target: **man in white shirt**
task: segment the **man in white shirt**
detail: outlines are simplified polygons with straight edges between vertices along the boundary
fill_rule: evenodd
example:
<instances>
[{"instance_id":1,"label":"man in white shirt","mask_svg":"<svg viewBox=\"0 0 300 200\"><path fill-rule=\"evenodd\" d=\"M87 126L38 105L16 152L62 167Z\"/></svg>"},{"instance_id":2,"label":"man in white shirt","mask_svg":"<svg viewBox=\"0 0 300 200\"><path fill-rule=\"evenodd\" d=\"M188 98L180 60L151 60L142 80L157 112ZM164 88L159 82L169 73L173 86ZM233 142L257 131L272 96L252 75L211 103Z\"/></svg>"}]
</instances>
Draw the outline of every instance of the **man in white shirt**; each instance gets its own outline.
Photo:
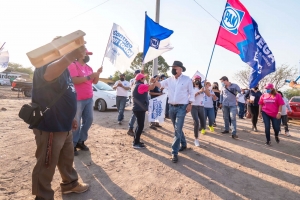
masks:
<instances>
[{"instance_id":1,"label":"man in white shirt","mask_svg":"<svg viewBox=\"0 0 300 200\"><path fill-rule=\"evenodd\" d=\"M118 112L118 124L121 125L124 117L124 111L128 94L128 90L130 89L130 85L128 81L125 80L125 74L121 74L120 76L120 80L116 81L116 82L113 87L114 90L115 88L117 95L116 100L116 104Z\"/></svg>"},{"instance_id":2,"label":"man in white shirt","mask_svg":"<svg viewBox=\"0 0 300 200\"><path fill-rule=\"evenodd\" d=\"M245 93L244 91L246 90L242 89L240 94L239 92L236 97L238 104L239 109L239 113L238 114L240 119L244 119L245 111Z\"/></svg>"},{"instance_id":3,"label":"man in white shirt","mask_svg":"<svg viewBox=\"0 0 300 200\"><path fill-rule=\"evenodd\" d=\"M174 137L174 141L172 145L172 162L175 163L178 161L178 151L182 151L187 148L187 144L182 130L186 113L191 112L191 104L195 101L195 96L193 90L192 80L187 76L186 76L181 73L187 70L180 61L174 61L172 68L172 74L175 75L167 79L162 81L158 84L162 88L168 88L169 116L172 121L175 130ZM180 146L181 143L181 148Z\"/></svg>"}]
</instances>

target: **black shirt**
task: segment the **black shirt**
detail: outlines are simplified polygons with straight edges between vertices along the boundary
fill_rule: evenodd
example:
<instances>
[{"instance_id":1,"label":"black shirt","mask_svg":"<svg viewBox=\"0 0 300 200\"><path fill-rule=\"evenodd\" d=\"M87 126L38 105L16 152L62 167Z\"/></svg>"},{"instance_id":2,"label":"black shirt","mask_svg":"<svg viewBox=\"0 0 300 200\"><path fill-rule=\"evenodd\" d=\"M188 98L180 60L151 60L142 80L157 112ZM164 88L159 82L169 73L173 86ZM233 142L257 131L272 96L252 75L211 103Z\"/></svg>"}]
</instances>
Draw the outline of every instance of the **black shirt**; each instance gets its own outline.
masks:
<instances>
[{"instance_id":1,"label":"black shirt","mask_svg":"<svg viewBox=\"0 0 300 200\"><path fill-rule=\"evenodd\" d=\"M259 106L259 105L258 103L260 98L262 94L260 91L255 92L252 90L251 90L247 92L245 96L245 100L249 99L250 101L250 96L254 96L255 97L254 102L254 103L247 102L248 105L251 106Z\"/></svg>"},{"instance_id":2,"label":"black shirt","mask_svg":"<svg viewBox=\"0 0 300 200\"><path fill-rule=\"evenodd\" d=\"M158 93L162 93L161 92L160 88L156 87L152 90L149 91L151 92ZM156 98L154 97L158 97L158 95L151 95L151 99Z\"/></svg>"},{"instance_id":3,"label":"black shirt","mask_svg":"<svg viewBox=\"0 0 300 200\"><path fill-rule=\"evenodd\" d=\"M74 86L68 70L67 68L58 78L48 83L44 78L44 74L46 70L47 66L43 66L43 67L35 69L33 80L32 102L39 104L43 110L50 104L55 97L61 93L61 91L67 88L63 95L56 102L44 115L44 118L41 122L37 127L29 127L32 128L36 128L43 131L52 132L63 132L70 131L72 127L72 122L75 116L76 112L77 105L76 94Z\"/></svg>"}]
</instances>

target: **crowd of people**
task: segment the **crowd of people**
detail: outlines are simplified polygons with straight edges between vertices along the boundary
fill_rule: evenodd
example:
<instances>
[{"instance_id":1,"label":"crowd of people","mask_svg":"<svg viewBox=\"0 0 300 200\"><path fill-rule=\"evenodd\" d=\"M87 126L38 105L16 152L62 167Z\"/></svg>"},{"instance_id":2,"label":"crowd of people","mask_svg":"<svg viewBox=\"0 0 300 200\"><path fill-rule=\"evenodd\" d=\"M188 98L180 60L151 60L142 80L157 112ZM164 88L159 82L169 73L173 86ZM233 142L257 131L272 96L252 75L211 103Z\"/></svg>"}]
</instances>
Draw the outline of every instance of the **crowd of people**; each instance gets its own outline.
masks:
<instances>
[{"instance_id":1,"label":"crowd of people","mask_svg":"<svg viewBox=\"0 0 300 200\"><path fill-rule=\"evenodd\" d=\"M133 137L132 147L136 149L147 147L140 139L144 128L146 111L148 112L149 98L155 98L163 94L168 94L165 117L171 120L174 130L174 137L171 148L172 163L178 162L178 153L187 149L187 144L183 130L186 113L191 112L194 124L194 146L200 146L199 133L206 134L207 129L211 132L215 132L217 111L221 109L223 113L224 127L221 134L231 134L233 139L238 139L236 115L241 119L251 116L252 130L257 131L258 116L263 118L266 138L266 145L271 145L270 128L271 122L275 133L275 141L279 144L280 122L284 124L286 136L290 136L287 121L287 110L290 110L287 100L280 91L276 91L272 83L266 85L264 93L260 92L258 86L249 90L241 89L237 84L229 82L228 78L224 76L219 79L222 86L220 89L218 82L211 83L198 76L191 78L183 74L186 70L182 62L176 60L171 67L172 76L168 77L164 75L151 77L147 82L147 77L142 70L136 70L134 79L126 82L124 73L120 75L120 79L112 87L117 91L116 104L118 112L117 123L121 126L124 118L124 112L128 91L131 90L133 103L132 108L132 114L129 121L129 128L127 134ZM88 132L93 121L93 98L92 84L96 84L102 71L102 66L96 72L87 64L92 53L81 47L58 60L35 70L33 81L32 102L39 104L45 112L42 120L38 125L30 127L35 135L36 145L36 156L37 162L32 173L32 192L36 200L45 199L53 199L54 192L51 188L51 182L57 165L62 178L61 187L63 194L85 192L90 188L88 184L78 182L78 176L76 171L73 167L74 156L78 155L77 149L90 151L86 143L88 136ZM160 123L154 122L149 124L150 128L155 129L161 127ZM56 103L51 108L47 107L55 98ZM136 128L134 129L135 122L137 122Z\"/></svg>"}]
</instances>

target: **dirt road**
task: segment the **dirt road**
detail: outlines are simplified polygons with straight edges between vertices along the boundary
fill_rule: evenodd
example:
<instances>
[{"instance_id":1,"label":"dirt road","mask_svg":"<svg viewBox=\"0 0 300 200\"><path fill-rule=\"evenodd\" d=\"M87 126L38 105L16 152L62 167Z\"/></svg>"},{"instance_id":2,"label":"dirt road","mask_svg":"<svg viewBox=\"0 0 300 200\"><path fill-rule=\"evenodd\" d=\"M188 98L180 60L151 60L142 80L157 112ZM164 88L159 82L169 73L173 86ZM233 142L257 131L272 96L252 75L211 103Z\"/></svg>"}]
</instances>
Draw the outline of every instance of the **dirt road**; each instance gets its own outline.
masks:
<instances>
[{"instance_id":1,"label":"dirt road","mask_svg":"<svg viewBox=\"0 0 300 200\"><path fill-rule=\"evenodd\" d=\"M131 114L130 108L126 108L125 121L121 126L116 123L116 111L102 112L94 111L94 122L89 132L89 137L86 143L90 148L90 152L79 151L79 156L75 157L74 165L82 181L89 183L91 187L87 193L62 195L59 187L60 177L57 170L51 187L55 190L55 199L73 200L140 199L170 199L174 200L181 199L276 199L300 199L300 142L299 125L290 125L292 137L280 136L281 142L277 145L272 135L272 147L264 146L265 138L263 131L263 123L259 122L259 133L250 131L251 124L250 120L237 120L239 140L234 140L228 135L219 134L223 125L220 112L217 121L218 126L213 134L207 130L207 134L200 136L201 147L195 147L193 143L193 124L189 113L187 116L184 127L189 149L179 154L179 162L175 164L170 161L173 130L169 119L164 123L162 128L155 131L147 127L142 138L148 148L137 151L131 147L132 138L126 134L128 121ZM31 100L25 97L17 98L17 93L10 91L8 87L0 87L0 200L33 199L31 192L31 173L35 163L35 143L32 131L28 129L26 124L18 118L18 111L23 104Z\"/></svg>"}]
</instances>

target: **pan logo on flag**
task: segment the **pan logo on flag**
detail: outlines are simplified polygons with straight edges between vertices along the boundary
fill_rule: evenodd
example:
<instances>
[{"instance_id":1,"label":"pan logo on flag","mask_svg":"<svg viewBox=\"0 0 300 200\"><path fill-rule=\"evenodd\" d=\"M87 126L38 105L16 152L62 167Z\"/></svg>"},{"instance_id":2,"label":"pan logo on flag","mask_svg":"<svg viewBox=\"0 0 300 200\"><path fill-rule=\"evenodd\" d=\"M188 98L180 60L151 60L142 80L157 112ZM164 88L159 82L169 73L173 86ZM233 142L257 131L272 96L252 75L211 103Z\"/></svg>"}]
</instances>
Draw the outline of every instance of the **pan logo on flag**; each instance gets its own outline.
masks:
<instances>
[{"instance_id":1,"label":"pan logo on flag","mask_svg":"<svg viewBox=\"0 0 300 200\"><path fill-rule=\"evenodd\" d=\"M160 48L159 47L160 40L156 38L153 38L153 36L150 40L150 46L156 49Z\"/></svg>"},{"instance_id":2,"label":"pan logo on flag","mask_svg":"<svg viewBox=\"0 0 300 200\"><path fill-rule=\"evenodd\" d=\"M238 10L234 8L228 3L227 4L224 13L221 23L221 26L228 31L236 35L237 35L238 31L238 29L242 21L245 14L245 12Z\"/></svg>"}]
</instances>

